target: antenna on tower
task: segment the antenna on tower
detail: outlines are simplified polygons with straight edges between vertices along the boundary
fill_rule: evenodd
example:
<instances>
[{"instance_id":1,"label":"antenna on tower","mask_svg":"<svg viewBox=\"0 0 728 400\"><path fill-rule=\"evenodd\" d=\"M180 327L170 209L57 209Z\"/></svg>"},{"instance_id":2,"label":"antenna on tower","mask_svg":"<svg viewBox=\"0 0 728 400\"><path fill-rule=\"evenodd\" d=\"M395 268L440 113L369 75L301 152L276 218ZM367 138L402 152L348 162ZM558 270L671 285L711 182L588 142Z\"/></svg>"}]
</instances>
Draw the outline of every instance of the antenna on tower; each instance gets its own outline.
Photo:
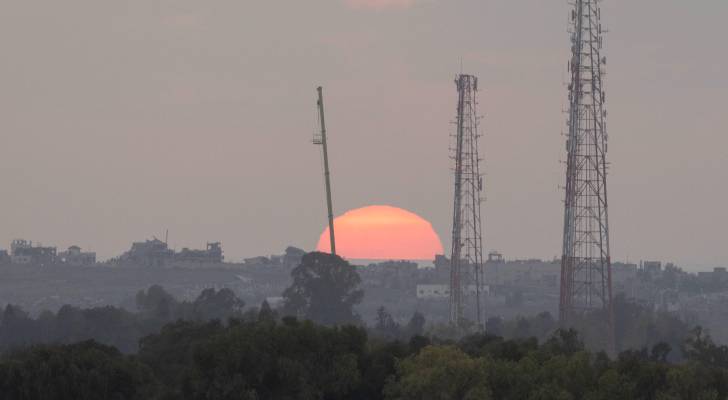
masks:
<instances>
[{"instance_id":1,"label":"antenna on tower","mask_svg":"<svg viewBox=\"0 0 728 400\"><path fill-rule=\"evenodd\" d=\"M478 148L478 139L477 92L477 76L460 74L455 82L458 94L456 130L455 139L454 197L450 281L450 323L457 326L462 326L464 321L468 294L474 292L474 313L478 326L482 329L482 317L481 296L483 292L483 261L481 215L481 194L483 186ZM474 285L474 290L466 290L470 285Z\"/></svg>"},{"instance_id":2,"label":"antenna on tower","mask_svg":"<svg viewBox=\"0 0 728 400\"><path fill-rule=\"evenodd\" d=\"M569 68L570 77L568 126L563 245L561 264L560 322L564 327L572 324L575 317L588 311L600 310L604 312L604 321L607 334L606 348L614 355L615 350L611 271L607 201L607 141L605 100L603 82L605 58L601 58L602 33L598 0L574 0L570 25L572 52Z\"/></svg>"},{"instance_id":3,"label":"antenna on tower","mask_svg":"<svg viewBox=\"0 0 728 400\"><path fill-rule=\"evenodd\" d=\"M323 90L321 86L317 87L318 99L317 103L319 114L320 125L321 129L320 136L314 136L313 143L322 146L324 168L325 186L327 206L331 254L336 255L333 212L331 190L329 165L328 164L328 154L326 132L324 112L323 94Z\"/></svg>"}]
</instances>

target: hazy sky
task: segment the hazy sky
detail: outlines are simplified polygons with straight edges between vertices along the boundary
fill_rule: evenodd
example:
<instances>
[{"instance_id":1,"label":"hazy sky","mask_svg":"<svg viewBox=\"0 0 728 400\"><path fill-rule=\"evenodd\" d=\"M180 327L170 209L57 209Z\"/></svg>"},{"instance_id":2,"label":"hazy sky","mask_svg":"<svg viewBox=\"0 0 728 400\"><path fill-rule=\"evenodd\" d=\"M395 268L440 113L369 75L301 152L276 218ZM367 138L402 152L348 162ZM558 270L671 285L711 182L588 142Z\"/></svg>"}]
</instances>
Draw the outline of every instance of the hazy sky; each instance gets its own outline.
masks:
<instances>
[{"instance_id":1,"label":"hazy sky","mask_svg":"<svg viewBox=\"0 0 728 400\"><path fill-rule=\"evenodd\" d=\"M102 259L122 253L133 241L162 235L169 228L171 246L203 247L206 241L221 240L228 259L281 252L287 244L312 249L326 223L319 149L309 143L315 128L315 86L325 86L335 213L370 204L388 204L408 209L430 220L448 248L452 197L449 145L456 100L453 79L460 70L480 76L487 200L484 207L487 250L498 249L508 257L553 257L561 253L562 197L565 118L568 3L554 0L128 0L6 0L0 8L0 180L0 248L18 236L65 248L72 244L96 250ZM601 14L610 32L605 39L610 162L609 193L613 259L661 259L692 267L728 266L728 111L727 0L607 0Z\"/></svg>"}]
</instances>

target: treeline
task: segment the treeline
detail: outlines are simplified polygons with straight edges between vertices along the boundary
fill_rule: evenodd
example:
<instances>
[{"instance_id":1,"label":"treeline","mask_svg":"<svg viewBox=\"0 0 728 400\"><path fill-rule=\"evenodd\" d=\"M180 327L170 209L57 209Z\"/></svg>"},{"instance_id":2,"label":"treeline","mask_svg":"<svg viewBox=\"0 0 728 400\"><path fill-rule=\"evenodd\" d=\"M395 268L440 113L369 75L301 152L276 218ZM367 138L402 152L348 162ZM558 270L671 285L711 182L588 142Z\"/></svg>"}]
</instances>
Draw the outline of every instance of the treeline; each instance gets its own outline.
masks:
<instances>
[{"instance_id":1,"label":"treeline","mask_svg":"<svg viewBox=\"0 0 728 400\"><path fill-rule=\"evenodd\" d=\"M559 330L553 316L546 314L506 321L491 318L486 325L487 333L468 334L449 325L426 325L425 317L417 312L405 323L396 322L383 307L379 310L375 324L367 329L353 309L363 296L358 273L339 257L311 252L292 273L293 283L283 294L285 302L281 310L272 310L266 303L244 311L244 304L229 290L206 290L192 302L179 302L157 285L137 294L137 313L111 307L83 310L66 305L56 313L47 312L34 319L15 306L6 307L0 321L0 399L478 399L719 399L728 397L728 347L716 345L703 330L693 329L669 314L660 314L618 297L615 308L618 348L628 349L612 360L599 350L605 342L604 316L595 313L576 321L576 330Z\"/></svg>"},{"instance_id":2,"label":"treeline","mask_svg":"<svg viewBox=\"0 0 728 400\"><path fill-rule=\"evenodd\" d=\"M55 313L45 312L33 319L17 306L7 306L0 316L0 351L41 343L74 343L91 339L117 348L124 353L136 352L141 338L158 332L166 324L179 320L192 321L227 320L231 318L250 320L257 318L258 308L244 309L245 304L229 289L203 291L197 299L189 302L177 300L158 285L145 290L136 295L136 313L113 307L87 309L65 306ZM355 306L362 300L361 279L355 268L339 257L315 252L304 255L299 266L292 270L292 284L283 292L284 304L278 313L326 325L366 325L355 312ZM614 303L616 351L622 351L646 347L650 348L659 343L671 346L670 361L679 362L683 360L681 345L690 332L691 326L670 313L657 312L617 296ZM395 321L386 309L379 308L375 322L369 326L369 334L382 338L406 340L413 336L420 335L456 340L480 330L476 325L454 327L448 324L427 324L425 316L415 311L409 321ZM559 326L557 320L547 312L538 315L505 320L496 317L488 319L485 325L485 332L508 339L525 339L534 337L542 341L547 340ZM588 349L595 352L606 349L609 342L608 331L604 325L605 316L595 313L583 316L575 321L573 326L580 334Z\"/></svg>"},{"instance_id":3,"label":"treeline","mask_svg":"<svg viewBox=\"0 0 728 400\"><path fill-rule=\"evenodd\" d=\"M93 339L98 342L115 347L125 353L132 353L138 350L139 341L142 337L159 332L164 325L176 320L205 321L217 319L224 321L230 318L238 318L243 316L244 303L229 289L206 289L192 302L178 301L161 287L156 285L141 291L136 296L137 312L131 312L124 309L111 306L87 309L82 309L68 305L62 307L55 313L46 310L36 318L31 317L18 306L7 305L0 316L0 352L36 344L51 343L69 344Z\"/></svg>"},{"instance_id":4,"label":"treeline","mask_svg":"<svg viewBox=\"0 0 728 400\"><path fill-rule=\"evenodd\" d=\"M230 289L206 289L193 301L179 301L157 284L140 292L136 295L136 312L112 306L86 309L65 305L56 312L44 311L35 319L16 305L7 305L0 316L0 353L36 344L69 344L90 340L114 347L125 353L137 352L140 338L159 332L164 325L177 321L226 321L230 319L255 320L259 310L255 307L244 310L245 304ZM355 269L340 257L315 252L304 255L300 265L291 272L293 283L283 294L286 303L281 311L283 315L291 315L326 325L347 324L364 325L352 308L362 300L364 293L360 288L361 280ZM424 326L423 316L417 329L408 334L421 334ZM259 308L271 310L268 304L264 302Z\"/></svg>"},{"instance_id":5,"label":"treeline","mask_svg":"<svg viewBox=\"0 0 728 400\"><path fill-rule=\"evenodd\" d=\"M364 324L354 312L354 306L360 302L364 294L360 287L361 280L355 269L340 257L315 252L304 255L299 266L292 271L293 284L283 293L285 301L281 314L295 316L327 325L347 323ZM633 302L620 295L614 299L614 343L616 352L655 346L658 342L671 346L670 361L679 362L683 359L681 345L690 332L691 326L673 314L655 311L650 308ZM407 323L396 322L385 308L379 308L371 333L390 339L406 339L411 336L425 333L430 336L457 340L465 334L478 332L482 329L474 323L465 321L457 327L447 324L435 324L425 327L425 316L416 312ZM549 312L537 315L506 320L497 317L489 318L484 327L486 332L509 339L524 339L534 337L542 341L548 339L559 326L558 322ZM598 311L576 317L571 326L579 332L589 351L611 350L611 336L605 322L609 317Z\"/></svg>"},{"instance_id":6,"label":"treeline","mask_svg":"<svg viewBox=\"0 0 728 400\"><path fill-rule=\"evenodd\" d=\"M389 399L435 400L446 399L720 399L728 397L728 348L716 345L698 329L683 345L687 362L675 365L667 362L669 347L659 344L650 349L624 352L611 361L605 353L588 352L574 331L558 331L542 344L535 339L506 340L492 335L473 335L456 342L414 335L409 341L372 339L364 328L355 326L328 327L288 317L278 321L269 309L262 309L255 320L232 319L225 326L219 322L175 322L142 340L138 355L125 355L114 348L91 341L65 345L36 346L0 357L0 391L3 399L85 400L90 399Z\"/></svg>"},{"instance_id":7,"label":"treeline","mask_svg":"<svg viewBox=\"0 0 728 400\"><path fill-rule=\"evenodd\" d=\"M651 348L659 343L668 344L673 350L670 354L670 361L679 362L683 360L682 345L694 327L674 314L662 311L655 311L650 308L628 300L621 294L614 298L614 339L617 352L643 348ZM549 313L545 312L534 316L522 317L506 320L497 317L488 319L485 325L486 332L510 339L524 339L534 337L542 341L548 339L559 327L559 321ZM608 318L603 312L598 311L575 317L572 326L584 340L587 349L594 351L606 350L609 342L609 331L605 323ZM439 336L444 336L443 327Z\"/></svg>"}]
</instances>

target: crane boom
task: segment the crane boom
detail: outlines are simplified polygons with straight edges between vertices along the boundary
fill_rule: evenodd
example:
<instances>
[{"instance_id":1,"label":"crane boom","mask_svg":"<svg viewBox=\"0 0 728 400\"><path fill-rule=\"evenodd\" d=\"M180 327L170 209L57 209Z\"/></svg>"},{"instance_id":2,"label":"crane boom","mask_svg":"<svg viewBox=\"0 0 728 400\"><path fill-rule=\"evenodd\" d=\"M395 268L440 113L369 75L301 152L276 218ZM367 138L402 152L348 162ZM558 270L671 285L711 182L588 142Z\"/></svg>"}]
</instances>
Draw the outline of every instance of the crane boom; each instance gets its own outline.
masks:
<instances>
[{"instance_id":1,"label":"crane boom","mask_svg":"<svg viewBox=\"0 0 728 400\"><path fill-rule=\"evenodd\" d=\"M318 105L321 129L321 136L320 141L315 141L314 143L323 145L322 146L324 167L325 185L328 215L329 233L331 254L335 255L336 253L335 243L334 222L332 202L331 188L327 146L326 131L324 114L323 91L322 87L320 85L317 89L318 93Z\"/></svg>"}]
</instances>

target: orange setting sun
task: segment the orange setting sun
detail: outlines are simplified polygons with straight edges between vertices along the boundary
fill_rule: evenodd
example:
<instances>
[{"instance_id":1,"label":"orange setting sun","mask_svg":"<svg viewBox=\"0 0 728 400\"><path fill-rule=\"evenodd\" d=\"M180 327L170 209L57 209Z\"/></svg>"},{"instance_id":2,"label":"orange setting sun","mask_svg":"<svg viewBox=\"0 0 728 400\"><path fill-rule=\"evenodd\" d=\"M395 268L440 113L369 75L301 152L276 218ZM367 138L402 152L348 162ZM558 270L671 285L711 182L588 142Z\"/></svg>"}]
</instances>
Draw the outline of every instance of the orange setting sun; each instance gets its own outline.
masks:
<instances>
[{"instance_id":1,"label":"orange setting sun","mask_svg":"<svg viewBox=\"0 0 728 400\"><path fill-rule=\"evenodd\" d=\"M334 220L337 254L350 259L360 259L383 260L393 259L412 260L433 260L436 254L443 254L443 248L442 243L432 227L431 223L419 216L406 210L390 206L375 205L348 211ZM329 231L328 226L321 235L316 250L323 252L330 252Z\"/></svg>"}]
</instances>

